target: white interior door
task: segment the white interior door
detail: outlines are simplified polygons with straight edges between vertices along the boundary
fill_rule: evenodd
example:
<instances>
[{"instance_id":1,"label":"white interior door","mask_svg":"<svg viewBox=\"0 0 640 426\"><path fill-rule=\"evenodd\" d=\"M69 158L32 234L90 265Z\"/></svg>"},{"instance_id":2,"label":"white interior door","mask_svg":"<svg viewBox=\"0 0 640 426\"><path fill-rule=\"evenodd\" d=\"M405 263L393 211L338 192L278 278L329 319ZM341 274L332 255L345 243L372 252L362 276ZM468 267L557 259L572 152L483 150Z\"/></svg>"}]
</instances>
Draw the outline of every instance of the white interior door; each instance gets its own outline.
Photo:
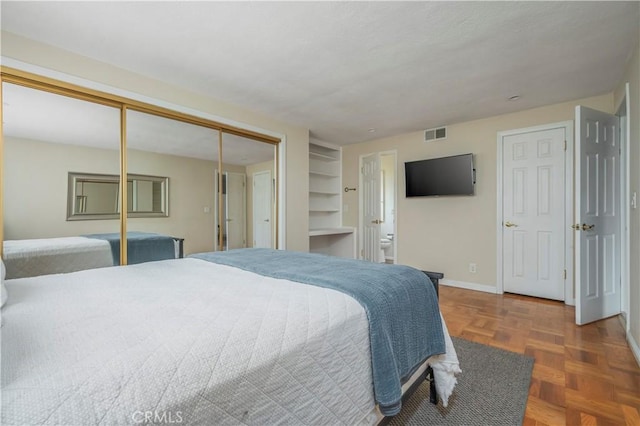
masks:
<instances>
[{"instance_id":1,"label":"white interior door","mask_svg":"<svg viewBox=\"0 0 640 426\"><path fill-rule=\"evenodd\" d=\"M272 197L271 172L269 170L253 174L253 242L253 247L268 248L272 248L272 207L271 203Z\"/></svg>"},{"instance_id":2,"label":"white interior door","mask_svg":"<svg viewBox=\"0 0 640 426\"><path fill-rule=\"evenodd\" d=\"M584 324L620 313L621 226L620 209L620 147L618 137L618 120L617 116L579 106L576 109L576 202L576 324Z\"/></svg>"},{"instance_id":3,"label":"white interior door","mask_svg":"<svg viewBox=\"0 0 640 426\"><path fill-rule=\"evenodd\" d=\"M227 240L226 250L246 247L246 189L245 187L246 177L244 173L238 173L226 172L226 200L225 207L226 209L225 216L227 236Z\"/></svg>"},{"instance_id":4,"label":"white interior door","mask_svg":"<svg viewBox=\"0 0 640 426\"><path fill-rule=\"evenodd\" d=\"M502 234L503 260L503 291L558 300L564 300L565 296L565 157L565 128L559 127L506 135L502 138L503 160L503 230Z\"/></svg>"},{"instance_id":5,"label":"white interior door","mask_svg":"<svg viewBox=\"0 0 640 426\"><path fill-rule=\"evenodd\" d=\"M380 158L379 153L375 153L362 158L362 175L363 229L363 259L369 261L376 262L380 262L380 225L381 221L380 174Z\"/></svg>"}]
</instances>

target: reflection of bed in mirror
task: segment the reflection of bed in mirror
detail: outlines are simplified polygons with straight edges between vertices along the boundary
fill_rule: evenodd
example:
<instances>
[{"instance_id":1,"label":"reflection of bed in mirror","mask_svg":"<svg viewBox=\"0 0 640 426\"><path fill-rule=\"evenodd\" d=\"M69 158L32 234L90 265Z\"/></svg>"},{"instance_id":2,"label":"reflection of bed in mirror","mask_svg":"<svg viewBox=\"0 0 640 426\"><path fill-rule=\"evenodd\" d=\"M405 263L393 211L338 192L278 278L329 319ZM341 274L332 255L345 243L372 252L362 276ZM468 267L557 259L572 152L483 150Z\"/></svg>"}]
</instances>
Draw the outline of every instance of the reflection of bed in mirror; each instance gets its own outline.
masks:
<instances>
[{"instance_id":1,"label":"reflection of bed in mirror","mask_svg":"<svg viewBox=\"0 0 640 426\"><path fill-rule=\"evenodd\" d=\"M76 271L118 265L120 257L120 233L105 233L80 236L37 239L9 240L3 242L3 255L7 273L7 279L20 278ZM133 264L184 257L183 245L184 239L159 234L138 232L127 232L127 245L128 263Z\"/></svg>"}]
</instances>

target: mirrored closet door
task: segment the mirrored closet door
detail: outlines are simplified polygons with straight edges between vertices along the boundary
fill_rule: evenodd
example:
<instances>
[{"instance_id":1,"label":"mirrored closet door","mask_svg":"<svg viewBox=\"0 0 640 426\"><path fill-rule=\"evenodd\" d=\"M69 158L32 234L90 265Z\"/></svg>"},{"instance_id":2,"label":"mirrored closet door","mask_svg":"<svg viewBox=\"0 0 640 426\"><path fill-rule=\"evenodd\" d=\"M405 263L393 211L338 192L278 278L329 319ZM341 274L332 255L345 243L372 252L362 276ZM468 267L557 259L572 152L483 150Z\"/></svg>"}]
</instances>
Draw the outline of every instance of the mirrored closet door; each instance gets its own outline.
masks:
<instances>
[{"instance_id":1,"label":"mirrored closet door","mask_svg":"<svg viewBox=\"0 0 640 426\"><path fill-rule=\"evenodd\" d=\"M278 199L277 187L278 139L196 116L2 67L3 156L0 169L3 175L2 246L5 262L17 250L26 259L26 253L51 251L57 261L44 259L43 263L69 266L64 270L46 270L52 273L169 258L155 256L148 258L133 241L157 238L170 239L175 245L174 258L198 252L253 247L278 247L277 233ZM98 241L111 252L100 261L80 262L82 249L71 250L63 244L90 245ZM37 243L41 245L29 248L23 245ZM70 261L58 262L65 255Z\"/></svg>"},{"instance_id":2,"label":"mirrored closet door","mask_svg":"<svg viewBox=\"0 0 640 426\"><path fill-rule=\"evenodd\" d=\"M97 239L96 234L119 234L118 198L120 159L120 109L47 91L24 86L4 81L2 85L3 143L3 255L7 269L7 278L15 278L113 265L113 258L107 242ZM38 252L40 256L37 262L29 262L30 253ZM113 176L109 182L103 182L95 177L101 175ZM55 252L64 255L53 262L49 256ZM104 218L113 216L113 220L93 220Z\"/></svg>"},{"instance_id":3,"label":"mirrored closet door","mask_svg":"<svg viewBox=\"0 0 640 426\"><path fill-rule=\"evenodd\" d=\"M222 186L215 185L221 191L216 211L216 217L222 233L222 250L252 247L276 248L276 196L275 185L276 145L224 132L222 132Z\"/></svg>"},{"instance_id":4,"label":"mirrored closet door","mask_svg":"<svg viewBox=\"0 0 640 426\"><path fill-rule=\"evenodd\" d=\"M139 255L144 260L145 254L136 252L137 238L156 238L160 250L174 242L177 257L193 253L213 250L215 246L215 227L213 210L215 201L214 177L218 158L218 130L150 113L128 110L126 124L127 135L128 207L127 227L129 263L137 263L133 256ZM159 257L167 257L166 252Z\"/></svg>"}]
</instances>

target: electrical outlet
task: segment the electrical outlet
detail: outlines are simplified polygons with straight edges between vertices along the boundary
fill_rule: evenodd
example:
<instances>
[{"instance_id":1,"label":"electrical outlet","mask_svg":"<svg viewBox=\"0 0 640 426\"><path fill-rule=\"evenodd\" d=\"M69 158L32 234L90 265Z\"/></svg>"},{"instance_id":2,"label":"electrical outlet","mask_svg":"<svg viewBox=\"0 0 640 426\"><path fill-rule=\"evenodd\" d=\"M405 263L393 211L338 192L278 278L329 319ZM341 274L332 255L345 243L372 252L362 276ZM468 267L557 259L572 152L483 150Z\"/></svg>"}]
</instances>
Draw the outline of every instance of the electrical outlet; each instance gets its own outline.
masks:
<instances>
[{"instance_id":1,"label":"electrical outlet","mask_svg":"<svg viewBox=\"0 0 640 426\"><path fill-rule=\"evenodd\" d=\"M476 273L476 264L474 263L469 263L469 272L472 273Z\"/></svg>"}]
</instances>

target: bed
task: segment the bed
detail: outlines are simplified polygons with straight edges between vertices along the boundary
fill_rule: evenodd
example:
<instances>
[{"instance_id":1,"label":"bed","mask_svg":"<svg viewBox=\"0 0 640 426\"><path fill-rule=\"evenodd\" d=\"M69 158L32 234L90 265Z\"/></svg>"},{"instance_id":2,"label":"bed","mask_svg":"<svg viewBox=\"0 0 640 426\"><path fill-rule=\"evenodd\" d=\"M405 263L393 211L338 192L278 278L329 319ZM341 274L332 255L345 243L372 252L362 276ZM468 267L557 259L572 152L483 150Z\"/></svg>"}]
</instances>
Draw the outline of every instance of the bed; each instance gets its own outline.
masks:
<instances>
[{"instance_id":1,"label":"bed","mask_svg":"<svg viewBox=\"0 0 640 426\"><path fill-rule=\"evenodd\" d=\"M416 330L423 341L444 339L445 346L427 360L434 369L442 397L449 397L459 368L454 350L438 309L434 290L423 272L395 265L370 265L363 262L318 255L261 249L244 249L179 259L6 281L9 297L2 311L2 424L111 424L162 423L203 424L376 424L392 404L380 404L380 395L386 391L379 382L400 380L403 390L425 365L422 359L406 377L378 377L375 359L379 350L372 330L377 319L356 297L330 287L330 282L308 284L309 276L344 275L345 268L375 288L379 280L392 289L391 276L398 276L401 288L412 278L430 301L420 306L404 306L403 312L429 311L439 319L436 331ZM406 291L401 289L382 303L394 314L396 308L387 302ZM293 280L281 277L292 272L289 264L295 264ZM408 353L402 350L397 365Z\"/></svg>"},{"instance_id":2,"label":"bed","mask_svg":"<svg viewBox=\"0 0 640 426\"><path fill-rule=\"evenodd\" d=\"M120 233L107 233L79 236L37 239L11 240L3 241L3 256L7 271L7 279L20 278L76 271L118 265L120 256ZM127 232L129 264L183 257L183 239L154 233L134 232Z\"/></svg>"}]
</instances>

